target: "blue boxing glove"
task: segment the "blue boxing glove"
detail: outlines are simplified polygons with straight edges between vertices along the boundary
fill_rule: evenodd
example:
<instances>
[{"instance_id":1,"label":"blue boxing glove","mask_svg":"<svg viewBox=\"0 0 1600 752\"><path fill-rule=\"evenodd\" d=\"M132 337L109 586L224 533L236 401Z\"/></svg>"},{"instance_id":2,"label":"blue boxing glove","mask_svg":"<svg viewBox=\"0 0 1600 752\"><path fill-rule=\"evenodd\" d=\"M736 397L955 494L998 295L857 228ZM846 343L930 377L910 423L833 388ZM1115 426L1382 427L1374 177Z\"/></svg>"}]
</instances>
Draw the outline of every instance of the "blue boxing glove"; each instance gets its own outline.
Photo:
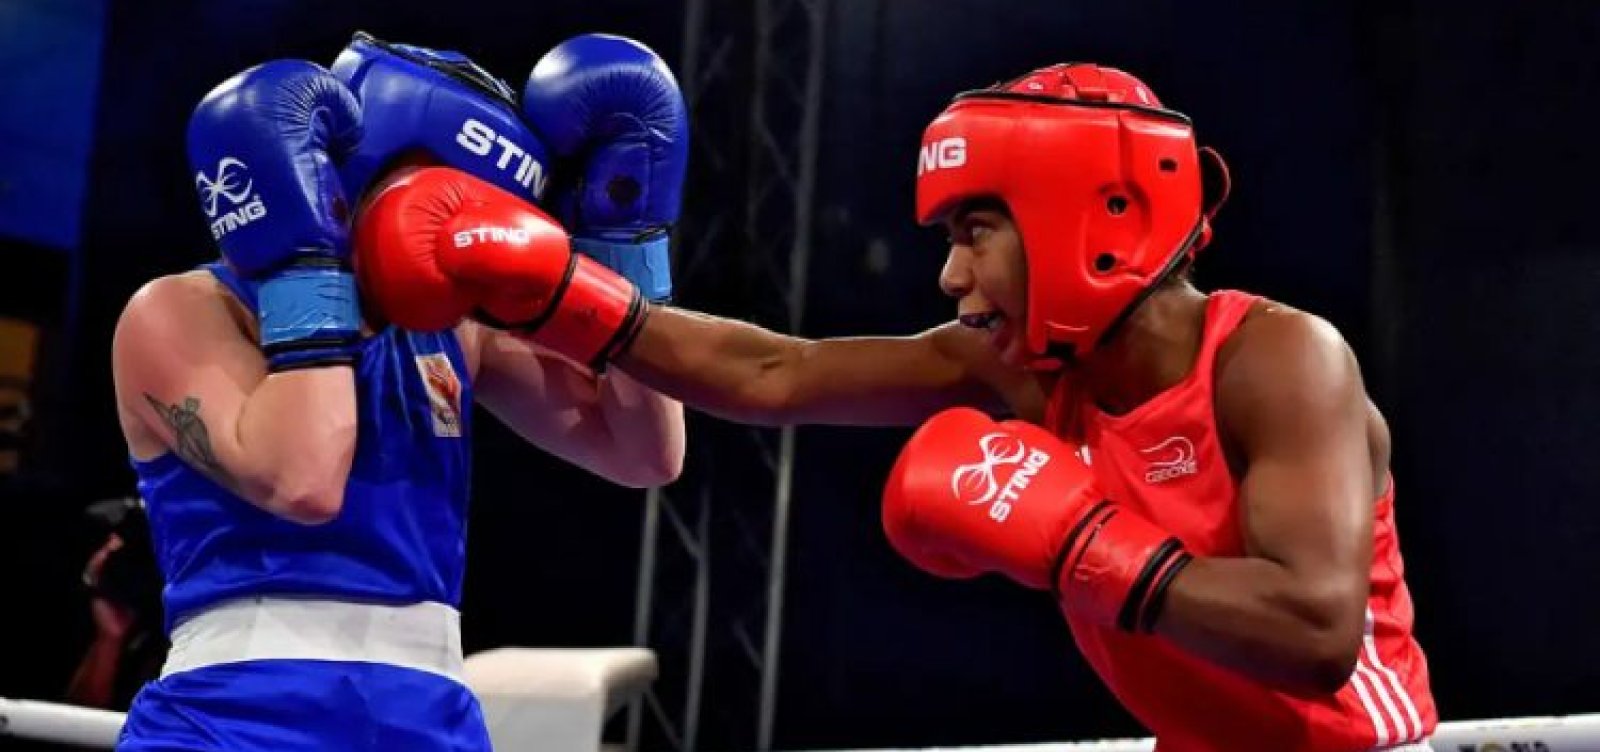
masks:
<instances>
[{"instance_id":1,"label":"blue boxing glove","mask_svg":"<svg viewBox=\"0 0 1600 752\"><path fill-rule=\"evenodd\" d=\"M202 206L223 256L243 277L257 284L261 344L272 371L353 363L360 336L360 316L355 280L349 268L348 210L334 162L357 143L361 134L361 111L352 93L326 70L307 61L279 60L251 68L225 81L203 98L190 119L187 136L188 152Z\"/></svg>"},{"instance_id":2,"label":"blue boxing glove","mask_svg":"<svg viewBox=\"0 0 1600 752\"><path fill-rule=\"evenodd\" d=\"M670 298L672 289L669 249L669 230L678 218L688 155L688 112L674 75L663 61L643 44L618 36L593 34L575 37L554 48L535 65L524 88L523 113L558 156L578 162L582 173L569 206L556 207L574 237L573 247L616 271L639 287L646 298L658 301Z\"/></svg>"}]
</instances>

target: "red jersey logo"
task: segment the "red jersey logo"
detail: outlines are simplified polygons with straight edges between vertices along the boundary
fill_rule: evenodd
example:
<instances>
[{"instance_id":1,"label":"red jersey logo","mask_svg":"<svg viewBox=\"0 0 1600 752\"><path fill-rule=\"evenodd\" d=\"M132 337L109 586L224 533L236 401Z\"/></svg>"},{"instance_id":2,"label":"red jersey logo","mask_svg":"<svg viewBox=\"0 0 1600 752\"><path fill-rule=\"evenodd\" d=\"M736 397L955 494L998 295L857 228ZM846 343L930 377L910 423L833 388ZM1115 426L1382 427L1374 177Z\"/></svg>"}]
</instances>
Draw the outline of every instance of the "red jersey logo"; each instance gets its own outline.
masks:
<instances>
[{"instance_id":1,"label":"red jersey logo","mask_svg":"<svg viewBox=\"0 0 1600 752\"><path fill-rule=\"evenodd\" d=\"M1196 475L1198 471L1195 448L1191 440L1182 436L1173 436L1149 448L1140 450L1140 454L1152 457L1145 471L1144 480L1151 484L1157 484L1188 475Z\"/></svg>"}]
</instances>

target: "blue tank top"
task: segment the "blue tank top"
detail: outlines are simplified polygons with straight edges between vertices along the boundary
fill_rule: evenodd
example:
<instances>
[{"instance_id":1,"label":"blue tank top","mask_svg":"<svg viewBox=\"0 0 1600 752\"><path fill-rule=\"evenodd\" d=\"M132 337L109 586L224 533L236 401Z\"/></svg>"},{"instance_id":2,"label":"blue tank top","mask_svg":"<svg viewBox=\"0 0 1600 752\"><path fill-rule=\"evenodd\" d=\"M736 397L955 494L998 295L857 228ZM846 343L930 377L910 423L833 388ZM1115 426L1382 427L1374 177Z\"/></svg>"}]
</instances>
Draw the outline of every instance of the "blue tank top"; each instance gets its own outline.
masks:
<instances>
[{"instance_id":1,"label":"blue tank top","mask_svg":"<svg viewBox=\"0 0 1600 752\"><path fill-rule=\"evenodd\" d=\"M247 596L294 595L403 604L430 600L458 607L464 572L466 517L470 486L471 388L463 353L453 332L424 334L389 327L364 342L356 370L359 432L342 508L336 519L319 526L300 525L265 512L198 473L171 452L148 461L133 461L140 492L147 505L153 540L166 583L163 594L168 630L186 615L218 602ZM204 266L254 312L256 306L255 288L222 264Z\"/></svg>"}]
</instances>

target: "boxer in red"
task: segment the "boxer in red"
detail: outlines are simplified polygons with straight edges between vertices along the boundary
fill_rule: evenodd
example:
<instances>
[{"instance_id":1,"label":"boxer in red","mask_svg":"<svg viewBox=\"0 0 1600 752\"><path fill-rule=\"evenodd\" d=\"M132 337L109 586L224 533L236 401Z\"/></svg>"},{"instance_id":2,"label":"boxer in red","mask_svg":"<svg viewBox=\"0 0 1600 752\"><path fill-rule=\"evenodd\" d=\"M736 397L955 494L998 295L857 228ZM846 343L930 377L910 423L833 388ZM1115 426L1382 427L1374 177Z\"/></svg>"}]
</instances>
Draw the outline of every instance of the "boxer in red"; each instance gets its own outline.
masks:
<instances>
[{"instance_id":1,"label":"boxer in red","mask_svg":"<svg viewBox=\"0 0 1600 752\"><path fill-rule=\"evenodd\" d=\"M437 171L393 184L358 221L369 228L405 228L357 250L382 262L371 286L452 303L425 307L443 323L478 306L575 359L603 361L692 406L745 422L920 425L893 468L884 494L883 521L890 541L907 560L940 577L996 572L1056 598L1086 658L1124 705L1155 734L1161 751L1423 749L1437 722L1398 547L1388 428L1365 391L1354 355L1334 327L1310 314L1236 290L1201 293L1187 279L1188 266L1211 239L1209 220L1226 195L1227 173L1217 154L1197 147L1191 123L1126 72L1075 63L1041 69L1012 82L958 97L926 130L918 166L918 218L947 228L951 246L940 284L958 303L959 320L912 337L800 340L732 321L644 303L629 285L571 253L563 233L534 209L466 176ZM450 205L425 233L406 226L403 205ZM403 309L411 300L393 294L385 306ZM480 226L539 230L493 233Z\"/></svg>"}]
</instances>

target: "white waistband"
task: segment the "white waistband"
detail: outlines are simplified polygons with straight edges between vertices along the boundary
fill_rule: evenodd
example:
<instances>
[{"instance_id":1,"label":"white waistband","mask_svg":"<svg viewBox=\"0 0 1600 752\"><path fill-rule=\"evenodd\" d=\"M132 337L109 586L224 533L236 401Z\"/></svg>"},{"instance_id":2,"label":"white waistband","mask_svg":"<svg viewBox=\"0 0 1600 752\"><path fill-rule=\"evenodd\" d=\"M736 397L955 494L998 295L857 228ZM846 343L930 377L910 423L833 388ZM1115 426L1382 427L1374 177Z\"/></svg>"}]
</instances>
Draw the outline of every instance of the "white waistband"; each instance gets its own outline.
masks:
<instances>
[{"instance_id":1,"label":"white waistband","mask_svg":"<svg viewBox=\"0 0 1600 752\"><path fill-rule=\"evenodd\" d=\"M262 597L220 603L186 619L174 629L162 677L207 666L253 660L294 659L383 663L430 672L461 681L463 661L458 611L435 601L395 606L336 601Z\"/></svg>"}]
</instances>

